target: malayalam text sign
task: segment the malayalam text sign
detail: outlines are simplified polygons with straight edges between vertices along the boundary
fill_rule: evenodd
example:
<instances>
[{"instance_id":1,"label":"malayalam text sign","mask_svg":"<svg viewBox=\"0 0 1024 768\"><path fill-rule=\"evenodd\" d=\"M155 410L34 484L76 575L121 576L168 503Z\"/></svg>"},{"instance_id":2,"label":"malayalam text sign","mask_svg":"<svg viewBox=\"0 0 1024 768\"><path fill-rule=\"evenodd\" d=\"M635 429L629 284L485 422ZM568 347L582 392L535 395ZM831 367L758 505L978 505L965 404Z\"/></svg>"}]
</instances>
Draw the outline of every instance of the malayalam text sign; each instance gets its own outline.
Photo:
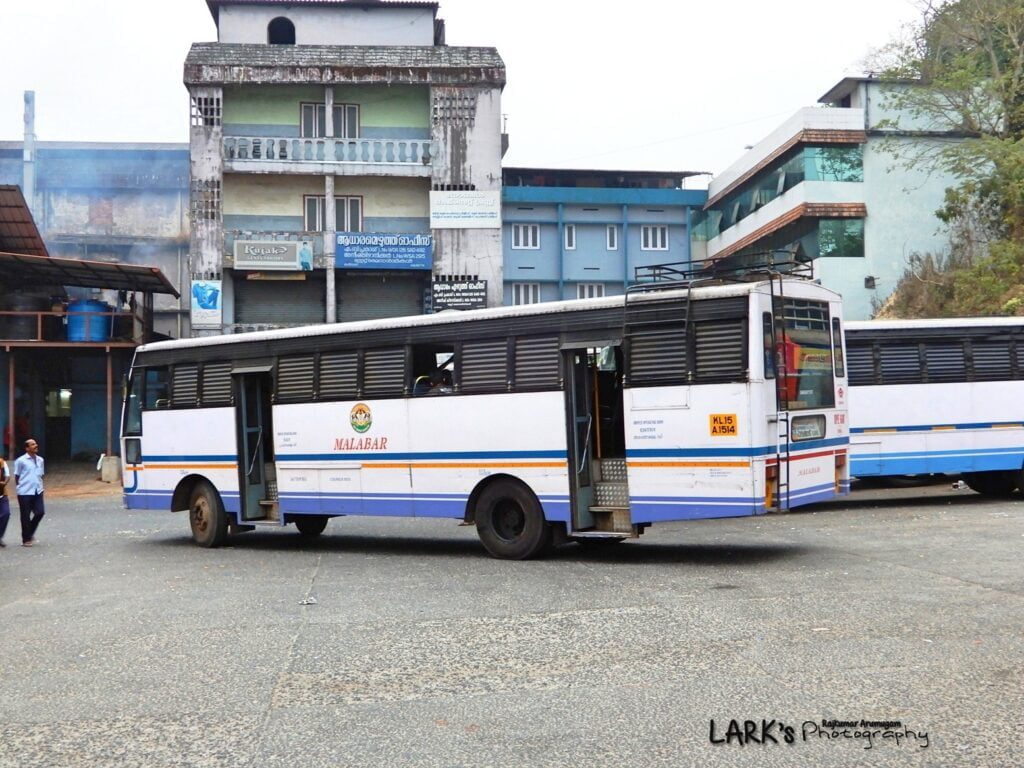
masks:
<instances>
[{"instance_id":1,"label":"malayalam text sign","mask_svg":"<svg viewBox=\"0 0 1024 768\"><path fill-rule=\"evenodd\" d=\"M437 312L448 309L466 310L486 307L487 280L474 280L472 281L436 281L432 283L432 297L433 311Z\"/></svg>"},{"instance_id":2,"label":"malayalam text sign","mask_svg":"<svg viewBox=\"0 0 1024 768\"><path fill-rule=\"evenodd\" d=\"M483 191L468 190L464 191L430 191L430 227L435 229L501 228L501 191Z\"/></svg>"},{"instance_id":3,"label":"malayalam text sign","mask_svg":"<svg viewBox=\"0 0 1024 768\"><path fill-rule=\"evenodd\" d=\"M337 268L362 269L399 269L432 270L433 236L428 234L343 233L337 233L336 238L336 264Z\"/></svg>"}]
</instances>

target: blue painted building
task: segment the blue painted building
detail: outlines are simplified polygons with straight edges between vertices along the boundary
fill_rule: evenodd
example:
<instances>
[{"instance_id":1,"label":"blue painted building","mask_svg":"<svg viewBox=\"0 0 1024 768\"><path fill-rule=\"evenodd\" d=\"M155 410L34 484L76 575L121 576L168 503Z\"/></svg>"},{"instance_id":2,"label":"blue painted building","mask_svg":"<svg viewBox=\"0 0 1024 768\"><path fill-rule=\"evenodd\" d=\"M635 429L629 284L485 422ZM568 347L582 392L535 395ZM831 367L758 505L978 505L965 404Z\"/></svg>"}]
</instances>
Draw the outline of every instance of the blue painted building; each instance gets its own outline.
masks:
<instances>
[{"instance_id":1,"label":"blue painted building","mask_svg":"<svg viewBox=\"0 0 1024 768\"><path fill-rule=\"evenodd\" d=\"M502 200L503 228L504 303L508 305L622 294L633 281L636 267L691 261L690 234L691 221L707 201L707 191L683 189L684 179L698 174L687 172L657 172L505 168Z\"/></svg>"}]
</instances>

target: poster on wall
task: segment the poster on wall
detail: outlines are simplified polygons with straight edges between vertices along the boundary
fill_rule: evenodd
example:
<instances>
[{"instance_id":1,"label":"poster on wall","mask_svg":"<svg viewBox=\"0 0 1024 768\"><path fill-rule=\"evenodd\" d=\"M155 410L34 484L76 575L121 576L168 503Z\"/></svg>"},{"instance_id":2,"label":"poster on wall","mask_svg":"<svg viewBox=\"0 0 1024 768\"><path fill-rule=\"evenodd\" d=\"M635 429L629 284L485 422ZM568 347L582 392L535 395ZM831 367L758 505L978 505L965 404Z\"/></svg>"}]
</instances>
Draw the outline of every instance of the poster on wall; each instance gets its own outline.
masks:
<instances>
[{"instance_id":1,"label":"poster on wall","mask_svg":"<svg viewBox=\"0 0 1024 768\"><path fill-rule=\"evenodd\" d=\"M336 238L336 264L337 268L362 269L403 269L432 270L433 236L428 234L356 233L337 233Z\"/></svg>"},{"instance_id":2,"label":"poster on wall","mask_svg":"<svg viewBox=\"0 0 1024 768\"><path fill-rule=\"evenodd\" d=\"M191 285L190 319L192 328L197 329L220 329L222 324L222 310L223 306L222 295L222 280L192 280Z\"/></svg>"},{"instance_id":3,"label":"poster on wall","mask_svg":"<svg viewBox=\"0 0 1024 768\"><path fill-rule=\"evenodd\" d=\"M468 191L430 191L430 225L432 229L501 228L501 191Z\"/></svg>"}]
</instances>

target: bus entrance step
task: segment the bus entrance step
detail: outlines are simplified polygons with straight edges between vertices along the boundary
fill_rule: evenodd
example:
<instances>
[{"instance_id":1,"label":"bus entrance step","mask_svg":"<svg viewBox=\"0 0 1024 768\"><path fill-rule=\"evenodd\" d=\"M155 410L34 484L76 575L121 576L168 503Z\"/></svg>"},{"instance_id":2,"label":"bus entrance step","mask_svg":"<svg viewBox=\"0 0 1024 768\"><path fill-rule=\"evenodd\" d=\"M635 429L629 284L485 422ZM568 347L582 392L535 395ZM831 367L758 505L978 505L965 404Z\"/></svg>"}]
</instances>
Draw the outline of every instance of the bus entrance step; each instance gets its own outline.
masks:
<instances>
[{"instance_id":1,"label":"bus entrance step","mask_svg":"<svg viewBox=\"0 0 1024 768\"><path fill-rule=\"evenodd\" d=\"M633 530L629 506L591 506L588 511L595 517L596 531L631 534Z\"/></svg>"},{"instance_id":2,"label":"bus entrance step","mask_svg":"<svg viewBox=\"0 0 1024 768\"><path fill-rule=\"evenodd\" d=\"M259 505L265 513L267 521L272 521L275 525L279 520L279 502L276 500L269 500L265 499L259 501Z\"/></svg>"}]
</instances>

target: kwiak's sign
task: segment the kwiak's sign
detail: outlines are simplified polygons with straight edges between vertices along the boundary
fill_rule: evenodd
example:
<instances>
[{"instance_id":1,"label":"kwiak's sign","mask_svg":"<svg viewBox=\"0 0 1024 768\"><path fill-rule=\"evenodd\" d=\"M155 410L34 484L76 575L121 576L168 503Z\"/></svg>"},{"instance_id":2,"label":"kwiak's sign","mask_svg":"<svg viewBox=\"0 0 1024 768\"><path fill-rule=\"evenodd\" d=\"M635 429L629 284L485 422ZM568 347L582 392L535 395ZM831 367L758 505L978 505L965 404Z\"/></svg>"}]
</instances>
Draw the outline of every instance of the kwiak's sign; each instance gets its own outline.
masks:
<instances>
[{"instance_id":1,"label":"kwiak's sign","mask_svg":"<svg viewBox=\"0 0 1024 768\"><path fill-rule=\"evenodd\" d=\"M241 270L269 270L310 271L313 267L313 253L312 244L306 241L281 242L277 241L248 241L236 240L234 244L234 268Z\"/></svg>"},{"instance_id":2,"label":"kwiak's sign","mask_svg":"<svg viewBox=\"0 0 1024 768\"><path fill-rule=\"evenodd\" d=\"M348 233L337 233L336 238L336 266L340 268L361 269L399 269L432 270L433 237L429 234Z\"/></svg>"}]
</instances>

